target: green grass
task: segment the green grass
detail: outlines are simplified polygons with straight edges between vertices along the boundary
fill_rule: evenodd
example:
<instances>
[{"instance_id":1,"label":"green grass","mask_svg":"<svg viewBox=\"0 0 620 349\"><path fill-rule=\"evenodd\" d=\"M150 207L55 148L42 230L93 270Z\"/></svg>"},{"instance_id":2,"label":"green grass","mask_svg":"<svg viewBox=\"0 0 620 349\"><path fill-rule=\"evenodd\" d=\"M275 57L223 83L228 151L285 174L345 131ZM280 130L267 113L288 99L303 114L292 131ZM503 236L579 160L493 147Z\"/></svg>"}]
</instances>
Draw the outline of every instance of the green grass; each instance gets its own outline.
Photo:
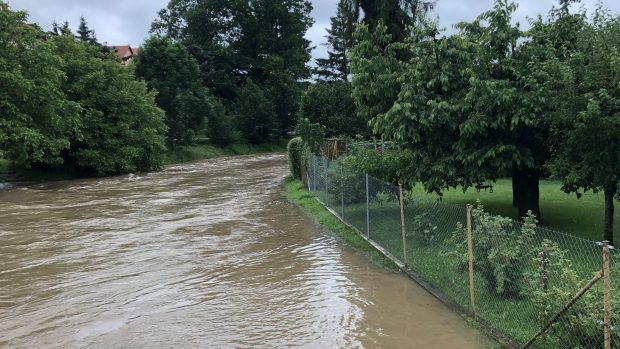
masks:
<instances>
[{"instance_id":1,"label":"green grass","mask_svg":"<svg viewBox=\"0 0 620 349\"><path fill-rule=\"evenodd\" d=\"M545 226L558 231L565 232L588 239L598 241L602 240L604 211L604 198L603 193L594 193L590 192L584 193L579 200L575 194L567 194L561 191L561 183L557 181L543 180L540 184L540 200L541 212ZM475 189L471 188L464 193L460 188L444 191L444 202L461 205L470 204L475 204L479 198L488 212L517 219L517 209L512 206L512 187L510 179L500 179L494 185L494 193L482 190L479 194ZM616 234L620 233L620 203L615 200L614 230ZM418 185L414 190L418 195L426 195L430 198L436 198L435 194L425 194L422 186Z\"/></svg>"},{"instance_id":2,"label":"green grass","mask_svg":"<svg viewBox=\"0 0 620 349\"><path fill-rule=\"evenodd\" d=\"M222 147L209 144L200 144L189 146L178 147L167 151L164 156L164 164L168 165L173 164L193 161L218 157L226 156L245 155L272 152L281 152L286 150L286 142L279 143L271 143L256 145L237 143Z\"/></svg>"},{"instance_id":3,"label":"green grass","mask_svg":"<svg viewBox=\"0 0 620 349\"><path fill-rule=\"evenodd\" d=\"M334 216L319 202L315 198L313 194L308 192L301 181L288 178L285 181L285 195L288 200L296 204L304 210L308 215L314 219L327 230L333 233L340 239L360 252L375 264L387 270L397 271L398 267L391 261L364 239L354 230L342 223L339 219Z\"/></svg>"}]
</instances>

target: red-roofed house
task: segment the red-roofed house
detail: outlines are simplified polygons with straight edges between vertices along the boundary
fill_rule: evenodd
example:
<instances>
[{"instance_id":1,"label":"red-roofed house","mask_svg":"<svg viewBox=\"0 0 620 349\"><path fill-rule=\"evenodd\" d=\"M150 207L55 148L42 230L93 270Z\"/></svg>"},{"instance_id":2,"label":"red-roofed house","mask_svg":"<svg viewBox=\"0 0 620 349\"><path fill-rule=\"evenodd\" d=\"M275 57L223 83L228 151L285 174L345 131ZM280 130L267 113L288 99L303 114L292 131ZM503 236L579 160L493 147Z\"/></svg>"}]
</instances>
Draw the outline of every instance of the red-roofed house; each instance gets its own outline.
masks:
<instances>
[{"instance_id":1,"label":"red-roofed house","mask_svg":"<svg viewBox=\"0 0 620 349\"><path fill-rule=\"evenodd\" d=\"M125 45L127 46L112 46L112 47L115 51L118 57L122 60L122 64L125 65L129 64L133 59L133 58L138 56L139 48L133 48L129 45Z\"/></svg>"}]
</instances>

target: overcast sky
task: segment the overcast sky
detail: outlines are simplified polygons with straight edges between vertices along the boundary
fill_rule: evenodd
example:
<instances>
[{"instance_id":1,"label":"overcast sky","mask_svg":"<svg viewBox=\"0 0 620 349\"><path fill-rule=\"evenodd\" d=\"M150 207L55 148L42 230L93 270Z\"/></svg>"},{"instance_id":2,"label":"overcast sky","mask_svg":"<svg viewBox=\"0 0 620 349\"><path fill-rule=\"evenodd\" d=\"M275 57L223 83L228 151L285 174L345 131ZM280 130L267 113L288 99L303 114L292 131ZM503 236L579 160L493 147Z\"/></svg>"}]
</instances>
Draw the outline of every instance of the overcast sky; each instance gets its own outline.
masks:
<instances>
[{"instance_id":1,"label":"overcast sky","mask_svg":"<svg viewBox=\"0 0 620 349\"><path fill-rule=\"evenodd\" d=\"M156 16L158 10L166 6L169 0L7 0L13 9L26 10L30 15L29 21L38 23L45 29L50 29L54 20L61 24L67 19L74 30L78 27L80 16L84 16L100 41L106 42L110 45L126 45L139 46L148 35L148 31L151 23ZM439 16L441 26L449 30L453 24L463 21L471 21L480 13L492 7L493 0L438 0L437 5L431 16ZM335 14L337 0L311 0L314 7L312 14L315 21L314 25L307 34L307 38L311 40L315 47L314 58L325 56L326 48L322 45L325 41L325 30L329 25L329 18ZM538 14L546 14L553 4L557 4L557 0L517 0L519 7L514 17L523 27L527 27L526 17L534 17ZM620 14L620 0L602 0L603 5L610 8L614 14ZM582 0L582 4L591 12L598 0Z\"/></svg>"}]
</instances>

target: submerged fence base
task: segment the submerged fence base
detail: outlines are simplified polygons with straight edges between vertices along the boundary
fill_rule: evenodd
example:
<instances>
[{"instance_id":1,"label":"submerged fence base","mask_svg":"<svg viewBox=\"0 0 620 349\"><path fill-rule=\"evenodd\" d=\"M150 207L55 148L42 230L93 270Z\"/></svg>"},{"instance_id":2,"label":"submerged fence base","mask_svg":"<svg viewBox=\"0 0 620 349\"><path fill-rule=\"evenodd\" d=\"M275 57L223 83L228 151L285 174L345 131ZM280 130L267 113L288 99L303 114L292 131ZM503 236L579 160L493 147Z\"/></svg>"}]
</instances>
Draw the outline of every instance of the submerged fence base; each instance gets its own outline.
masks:
<instances>
[{"instance_id":1,"label":"submerged fence base","mask_svg":"<svg viewBox=\"0 0 620 349\"><path fill-rule=\"evenodd\" d=\"M371 239L358 229L346 221L336 212L323 203L319 198L315 197L315 200L325 207L332 215L345 225L356 232L362 238L396 265L399 269L402 272L437 299L449 307L453 311L467 321L472 320L476 321L483 333L500 343L505 348L512 349L520 348L519 344L496 329L487 322L470 315L467 310L451 300L446 294L435 288L414 271L409 269L401 260L388 251L382 246Z\"/></svg>"}]
</instances>

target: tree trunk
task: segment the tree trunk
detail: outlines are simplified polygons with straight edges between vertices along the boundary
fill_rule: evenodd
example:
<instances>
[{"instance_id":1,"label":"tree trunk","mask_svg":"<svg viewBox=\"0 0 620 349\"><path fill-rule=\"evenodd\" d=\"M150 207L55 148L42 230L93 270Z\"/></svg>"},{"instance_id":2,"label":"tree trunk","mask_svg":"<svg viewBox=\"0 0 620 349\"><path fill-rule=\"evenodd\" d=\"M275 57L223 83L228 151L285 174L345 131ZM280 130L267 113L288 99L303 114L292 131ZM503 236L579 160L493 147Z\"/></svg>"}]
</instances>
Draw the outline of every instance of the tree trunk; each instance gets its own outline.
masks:
<instances>
[{"instance_id":1,"label":"tree trunk","mask_svg":"<svg viewBox=\"0 0 620 349\"><path fill-rule=\"evenodd\" d=\"M513 202L517 204L519 220L527 216L527 212L531 211L537 218L540 225L543 222L539 204L540 193L539 190L539 185L540 175L538 171L529 169L523 170L516 169L513 174Z\"/></svg>"},{"instance_id":2,"label":"tree trunk","mask_svg":"<svg viewBox=\"0 0 620 349\"><path fill-rule=\"evenodd\" d=\"M604 185L605 206L604 225L603 240L607 240L612 245L614 244L613 235L614 206L614 197L618 189L616 184L612 184Z\"/></svg>"},{"instance_id":3,"label":"tree trunk","mask_svg":"<svg viewBox=\"0 0 620 349\"><path fill-rule=\"evenodd\" d=\"M518 207L518 194L517 196L519 185L519 181L520 177L516 175L517 171L518 170L513 170L512 185L513 203L513 207L516 208Z\"/></svg>"}]
</instances>

